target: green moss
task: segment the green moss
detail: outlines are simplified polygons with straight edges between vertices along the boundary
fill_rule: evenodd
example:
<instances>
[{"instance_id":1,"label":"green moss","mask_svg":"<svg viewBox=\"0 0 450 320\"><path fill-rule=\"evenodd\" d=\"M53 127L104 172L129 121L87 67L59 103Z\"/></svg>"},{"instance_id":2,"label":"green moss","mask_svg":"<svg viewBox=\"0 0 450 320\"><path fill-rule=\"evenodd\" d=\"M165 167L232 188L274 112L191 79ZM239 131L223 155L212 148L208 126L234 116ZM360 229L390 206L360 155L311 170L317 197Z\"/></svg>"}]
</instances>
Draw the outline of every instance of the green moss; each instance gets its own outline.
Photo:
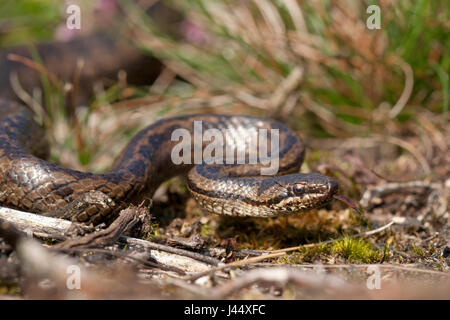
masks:
<instances>
[{"instance_id":1,"label":"green moss","mask_svg":"<svg viewBox=\"0 0 450 320\"><path fill-rule=\"evenodd\" d=\"M418 247L414 245L412 247L412 251L418 256L422 258L425 258L426 255L425 254L422 249L421 249Z\"/></svg>"},{"instance_id":2,"label":"green moss","mask_svg":"<svg viewBox=\"0 0 450 320\"><path fill-rule=\"evenodd\" d=\"M374 249L370 243L361 239L354 239L346 237L342 240L334 243L332 247L332 252L341 256L348 260L349 262L370 263L380 262L381 260L386 258L386 249L381 254L379 250Z\"/></svg>"},{"instance_id":3,"label":"green moss","mask_svg":"<svg viewBox=\"0 0 450 320\"><path fill-rule=\"evenodd\" d=\"M9 296L16 296L20 295L20 288L18 285L9 283L1 283L0 281L0 295Z\"/></svg>"},{"instance_id":4,"label":"green moss","mask_svg":"<svg viewBox=\"0 0 450 320\"><path fill-rule=\"evenodd\" d=\"M383 249L381 250L374 249L370 243L361 239L353 239L346 236L343 240L330 244L324 244L308 248L304 247L299 249L297 252L278 258L274 263L287 264L312 263L335 256L344 258L351 263L381 263L390 259L389 245L385 245Z\"/></svg>"},{"instance_id":5,"label":"green moss","mask_svg":"<svg viewBox=\"0 0 450 320\"><path fill-rule=\"evenodd\" d=\"M153 223L151 223L150 230L147 234L145 238L144 238L145 240L154 241L162 237L162 236L159 231L160 229L159 223L155 222Z\"/></svg>"},{"instance_id":6,"label":"green moss","mask_svg":"<svg viewBox=\"0 0 450 320\"><path fill-rule=\"evenodd\" d=\"M201 227L200 234L201 236L205 237L209 237L213 232L213 231L210 225L206 224L205 224Z\"/></svg>"},{"instance_id":7,"label":"green moss","mask_svg":"<svg viewBox=\"0 0 450 320\"><path fill-rule=\"evenodd\" d=\"M319 259L329 255L332 253L330 245L324 244L325 245L320 245L310 248L300 248L299 251L301 255L301 262L309 262L313 263Z\"/></svg>"}]
</instances>

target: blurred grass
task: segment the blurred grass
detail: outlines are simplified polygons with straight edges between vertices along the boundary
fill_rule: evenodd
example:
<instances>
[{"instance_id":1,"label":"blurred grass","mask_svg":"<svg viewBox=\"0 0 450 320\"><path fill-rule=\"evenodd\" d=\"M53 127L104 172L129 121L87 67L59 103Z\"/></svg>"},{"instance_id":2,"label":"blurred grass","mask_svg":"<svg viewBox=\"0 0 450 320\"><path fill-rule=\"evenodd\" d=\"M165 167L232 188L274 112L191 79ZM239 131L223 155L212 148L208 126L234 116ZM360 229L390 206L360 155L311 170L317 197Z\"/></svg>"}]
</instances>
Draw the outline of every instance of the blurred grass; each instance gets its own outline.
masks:
<instances>
[{"instance_id":1,"label":"blurred grass","mask_svg":"<svg viewBox=\"0 0 450 320\"><path fill-rule=\"evenodd\" d=\"M231 90L241 85L259 97L271 92L299 63L308 66L307 78L300 89L319 103L334 105L330 110L342 120L354 124L361 124L366 120L343 111L338 106L347 106L372 110L384 102L395 105L404 86L404 76L401 69L392 60L392 56L398 57L412 68L414 75L414 87L409 100L410 104L419 104L435 112L447 113L449 104L448 83L450 36L449 32L450 8L448 1L419 0L381 1L381 30L369 30L364 26L368 15L365 11L368 5L379 3L375 1L314 1L302 2L287 0L234 2L227 0L166 0L163 4L182 12L185 17L179 27L182 37L176 37L158 28L158 23L130 1L118 1L127 13L132 25L143 31L140 44L148 51L171 64L171 68L182 67L184 71L176 70L188 79L191 74L197 87L202 86L213 92ZM0 5L0 47L33 43L54 38L55 28L64 21L64 7L57 0L5 0Z\"/></svg>"},{"instance_id":2,"label":"blurred grass","mask_svg":"<svg viewBox=\"0 0 450 320\"><path fill-rule=\"evenodd\" d=\"M369 15L365 11L368 5L378 3L374 1L311 1L306 2L290 1L249 1L237 3L225 0L192 0L186 1L170 0L163 3L183 12L186 18L182 25L183 39L172 37L156 26L150 18L125 1L120 2L130 15L133 25L143 30L141 45L160 58L186 78L196 85L211 92L235 92L240 86L258 97L267 98L297 65L305 65L308 69L307 77L300 89L316 102L325 106L342 121L355 125L366 124L372 120L371 114L381 105L386 103L392 108L397 103L405 87L405 68L413 69L414 84L406 102L395 116L402 120L410 118L416 106L424 107L434 112L441 112L445 119L448 108L449 32L450 7L448 1L412 0L381 1L381 30L366 29L365 22ZM368 111L355 115L347 106Z\"/></svg>"},{"instance_id":3,"label":"blurred grass","mask_svg":"<svg viewBox=\"0 0 450 320\"><path fill-rule=\"evenodd\" d=\"M134 42L144 51L161 59L175 76L161 92L153 93L152 88L134 88L130 96L119 84L108 88L94 98L90 109L125 99L144 97L150 93L158 97L159 115L182 108L187 100L200 97L205 100L219 96L231 97L225 105L252 106L266 115L279 117L295 128L301 128L309 137L366 136L376 132L385 134L389 123L399 127L415 119L415 115L426 109L440 116L445 124L448 119L449 100L450 40L450 3L444 0L386 0L382 1L322 0L303 1L291 0L259 0L234 2L229 0L179 0L153 1L145 8L140 8L133 1L117 0L126 17L124 21L135 34ZM55 38L55 31L65 23L65 6L56 0L9 0L0 2L0 47L34 43ZM43 75L43 101L55 122L68 116L64 112L66 100L63 92L59 92ZM146 13L148 7L160 3L182 13L176 28L162 28L156 18ZM77 143L65 142L66 146L75 150L82 165L89 164L95 157L89 154L97 152L99 143L89 143L93 138L86 138L85 149L78 150ZM377 3L381 8L381 30L369 30L366 26L366 7ZM283 94L278 104L273 102L275 94L298 68L304 71L304 76L298 85ZM101 2L95 1L87 5L82 17L83 22L92 18L92 9ZM88 126L90 110L82 124ZM66 120L68 129L71 123Z\"/></svg>"},{"instance_id":4,"label":"blurred grass","mask_svg":"<svg viewBox=\"0 0 450 320\"><path fill-rule=\"evenodd\" d=\"M56 0L17 0L3 0L0 4L0 47L5 47L23 44L33 43L45 40L52 39L54 30L61 20L62 11L60 5L62 1Z\"/></svg>"}]
</instances>

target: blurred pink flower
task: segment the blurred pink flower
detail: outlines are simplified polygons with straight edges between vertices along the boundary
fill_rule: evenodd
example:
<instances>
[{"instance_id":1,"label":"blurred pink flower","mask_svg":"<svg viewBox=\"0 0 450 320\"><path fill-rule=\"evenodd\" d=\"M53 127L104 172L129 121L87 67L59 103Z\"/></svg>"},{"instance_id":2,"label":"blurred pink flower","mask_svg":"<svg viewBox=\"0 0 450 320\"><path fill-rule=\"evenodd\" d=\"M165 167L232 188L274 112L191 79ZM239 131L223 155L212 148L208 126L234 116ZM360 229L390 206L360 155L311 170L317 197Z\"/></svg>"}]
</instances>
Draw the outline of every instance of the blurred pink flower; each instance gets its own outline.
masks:
<instances>
[{"instance_id":1,"label":"blurred pink flower","mask_svg":"<svg viewBox=\"0 0 450 320\"><path fill-rule=\"evenodd\" d=\"M208 43L212 40L211 39L210 35L206 32L206 30L193 23L193 22L188 20L184 20L182 23L181 27L181 31L184 37L187 41L192 43L195 44L203 44Z\"/></svg>"},{"instance_id":2,"label":"blurred pink flower","mask_svg":"<svg viewBox=\"0 0 450 320\"><path fill-rule=\"evenodd\" d=\"M95 6L96 14L100 20L100 24L109 23L110 19L117 13L118 6L116 0L99 0L97 5Z\"/></svg>"}]
</instances>

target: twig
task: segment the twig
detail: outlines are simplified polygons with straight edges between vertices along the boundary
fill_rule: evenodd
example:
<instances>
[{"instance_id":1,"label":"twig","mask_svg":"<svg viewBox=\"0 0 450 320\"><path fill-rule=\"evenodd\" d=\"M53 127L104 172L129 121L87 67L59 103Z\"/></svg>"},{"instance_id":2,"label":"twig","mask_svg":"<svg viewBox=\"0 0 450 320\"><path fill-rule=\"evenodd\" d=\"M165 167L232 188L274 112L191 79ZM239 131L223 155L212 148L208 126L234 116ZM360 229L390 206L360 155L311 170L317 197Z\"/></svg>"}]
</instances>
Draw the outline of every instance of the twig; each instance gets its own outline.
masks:
<instances>
[{"instance_id":1,"label":"twig","mask_svg":"<svg viewBox=\"0 0 450 320\"><path fill-rule=\"evenodd\" d=\"M51 249L45 248L40 243L33 239L29 238L10 223L6 223L0 219L0 235L9 244L14 248L22 264L22 268L25 278L25 285L22 289L28 298L53 299L72 299L77 298L91 299L113 295L118 296L125 296L129 298L132 294L148 297L154 287L140 283L136 277L125 269L115 269L113 276L89 269L80 264L79 260L73 259L65 255L53 254ZM76 285L70 281L79 282L79 290L70 290L68 285ZM52 285L50 290L41 284L44 279Z\"/></svg>"},{"instance_id":2,"label":"twig","mask_svg":"<svg viewBox=\"0 0 450 320\"><path fill-rule=\"evenodd\" d=\"M397 222L394 217L394 219L387 224L381 227L364 233L364 235L365 237L371 235L378 233L387 229L395 223L397 223Z\"/></svg>"},{"instance_id":3,"label":"twig","mask_svg":"<svg viewBox=\"0 0 450 320\"><path fill-rule=\"evenodd\" d=\"M188 281L189 280L193 281L202 277L213 273L219 271L229 268L242 266L253 263L258 262L265 260L279 257L285 255L287 252L296 251L303 248L307 248L316 247L321 245L333 243L339 241L340 241L344 238L340 236L340 238L324 241L317 243L303 245L282 249L270 251L270 253L255 257L247 258L242 260L236 261L223 265L214 268L208 271L193 275L188 277ZM388 228L397 222L393 219L393 220L384 226L380 227L380 228L362 233L359 233L353 236L354 238L359 237L363 237L375 234L380 232Z\"/></svg>"},{"instance_id":4,"label":"twig","mask_svg":"<svg viewBox=\"0 0 450 320\"><path fill-rule=\"evenodd\" d=\"M54 245L55 248L65 249L76 248L83 248L102 247L110 245L116 242L123 233L128 230L138 222L139 216L146 215L147 209L139 207L134 207L122 210L118 218L114 220L108 228L97 232L94 232L82 237L67 240L61 243Z\"/></svg>"},{"instance_id":5,"label":"twig","mask_svg":"<svg viewBox=\"0 0 450 320\"><path fill-rule=\"evenodd\" d=\"M53 236L56 238L64 237L74 229L88 228L80 224L57 218L50 217L46 217L32 213L24 212L12 209L0 207L0 217L14 224L20 229L27 232L37 233L39 236L43 233ZM171 255L172 260L175 259L182 261L174 256L180 256L189 258L190 259L182 262L186 264L194 264L196 260L212 265L217 266L220 262L220 260L197 253L150 242L145 240L133 238L131 237L121 236L118 241L146 249L154 249L156 252L161 251L167 252L166 257L158 253L157 261L159 257L163 260L168 260L167 255ZM198 265L198 269L205 270L205 265ZM96 234L95 238L103 233L101 231L100 234Z\"/></svg>"},{"instance_id":6,"label":"twig","mask_svg":"<svg viewBox=\"0 0 450 320\"><path fill-rule=\"evenodd\" d=\"M42 233L61 235L65 236L75 224L67 220L59 219L21 211L4 207L0 207L0 217L9 222L14 224L19 229L26 232L29 231L33 232Z\"/></svg>"},{"instance_id":7,"label":"twig","mask_svg":"<svg viewBox=\"0 0 450 320\"><path fill-rule=\"evenodd\" d=\"M156 243L144 240L125 236L119 237L119 241L128 244L137 245L149 249L153 249L163 251L174 254L191 258L196 260L201 261L214 266L218 266L220 263L220 261L214 258L203 255L199 253L172 247L161 244Z\"/></svg>"}]
</instances>

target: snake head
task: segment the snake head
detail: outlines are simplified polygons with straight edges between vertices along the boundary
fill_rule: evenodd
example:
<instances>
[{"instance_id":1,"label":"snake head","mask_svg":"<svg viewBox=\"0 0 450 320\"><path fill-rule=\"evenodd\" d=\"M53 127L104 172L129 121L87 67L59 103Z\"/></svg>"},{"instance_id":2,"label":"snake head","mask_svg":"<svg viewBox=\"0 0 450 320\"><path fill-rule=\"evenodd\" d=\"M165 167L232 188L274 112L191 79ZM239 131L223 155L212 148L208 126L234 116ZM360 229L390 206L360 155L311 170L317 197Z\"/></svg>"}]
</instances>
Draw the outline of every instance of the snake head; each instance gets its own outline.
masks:
<instances>
[{"instance_id":1,"label":"snake head","mask_svg":"<svg viewBox=\"0 0 450 320\"><path fill-rule=\"evenodd\" d=\"M271 198L267 200L272 210L287 213L293 213L320 207L332 199L338 190L338 184L335 179L316 173L310 174L292 174L274 177L272 186L268 187L264 192Z\"/></svg>"}]
</instances>

